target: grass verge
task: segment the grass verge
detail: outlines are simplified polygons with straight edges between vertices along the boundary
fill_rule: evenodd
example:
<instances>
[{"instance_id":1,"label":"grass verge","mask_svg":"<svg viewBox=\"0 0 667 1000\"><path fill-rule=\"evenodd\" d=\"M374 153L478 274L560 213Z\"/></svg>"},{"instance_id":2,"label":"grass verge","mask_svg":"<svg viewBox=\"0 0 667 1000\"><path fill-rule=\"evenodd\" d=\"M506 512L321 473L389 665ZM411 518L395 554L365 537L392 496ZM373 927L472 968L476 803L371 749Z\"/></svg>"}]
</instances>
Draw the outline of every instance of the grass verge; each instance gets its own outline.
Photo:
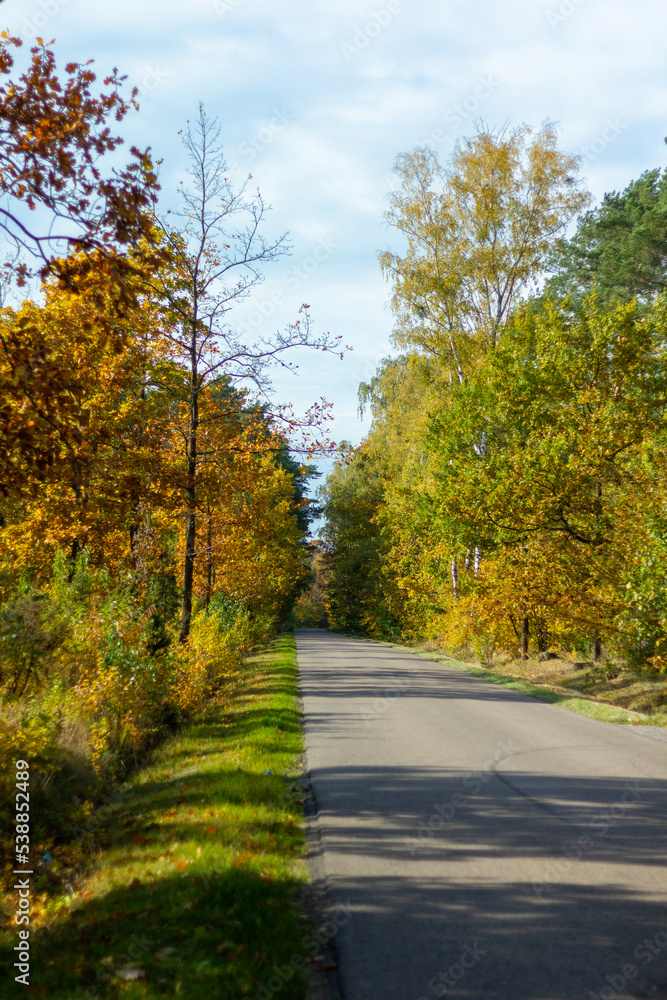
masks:
<instances>
[{"instance_id":1,"label":"grass verge","mask_svg":"<svg viewBox=\"0 0 667 1000\"><path fill-rule=\"evenodd\" d=\"M605 700L605 696L631 702L623 688L642 687L637 697L648 699L654 690L664 691L664 680L641 683L633 675L620 679L618 684L610 683L603 671L594 668L574 673L571 667L564 666L558 677L559 685L542 679L542 673L553 671L553 666L529 661L516 665L486 667L461 661L418 645L410 646L374 639L365 639L393 648L400 649L503 686L516 691L602 721L622 724L667 727L667 712L651 708L650 712L642 712L610 700ZM569 690L569 688L583 688L586 690ZM649 694L643 689L650 689Z\"/></svg>"},{"instance_id":2,"label":"grass verge","mask_svg":"<svg viewBox=\"0 0 667 1000\"><path fill-rule=\"evenodd\" d=\"M68 891L51 895L41 927L31 934L31 995L58 1000L101 998L131 1000L180 996L189 1000L234 1000L261 992L260 986L271 978L274 965L283 966L299 951L306 924L295 903L307 877L303 856L302 809L298 782L293 787L303 746L298 705L296 656L293 637L283 634L264 651L248 658L233 689L213 701L203 717L166 742L154 755L151 763L136 773L94 817L89 868ZM280 1000L301 1000L304 990L304 973L299 969L280 987ZM50 881L62 891L57 852L52 863L37 880L36 890L48 890ZM3 965L10 970L17 928L3 931Z\"/></svg>"}]
</instances>

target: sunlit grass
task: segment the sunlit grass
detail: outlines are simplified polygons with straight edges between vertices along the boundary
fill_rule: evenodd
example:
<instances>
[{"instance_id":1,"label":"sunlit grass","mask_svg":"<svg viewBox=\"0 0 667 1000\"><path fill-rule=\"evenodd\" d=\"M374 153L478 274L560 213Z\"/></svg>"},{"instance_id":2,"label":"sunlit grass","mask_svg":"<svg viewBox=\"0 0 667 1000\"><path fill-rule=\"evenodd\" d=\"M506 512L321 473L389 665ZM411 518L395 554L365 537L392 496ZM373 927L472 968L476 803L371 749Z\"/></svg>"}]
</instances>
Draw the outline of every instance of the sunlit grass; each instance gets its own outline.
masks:
<instances>
[{"instance_id":1,"label":"sunlit grass","mask_svg":"<svg viewBox=\"0 0 667 1000\"><path fill-rule=\"evenodd\" d=\"M601 669L593 668L583 671L568 670L553 683L553 678L545 679L543 674L549 671L549 666L531 661L510 663L505 666L495 664L490 668L456 660L449 656L417 645L409 646L374 639L370 640L393 648L405 650L423 658L441 663L446 666L474 675L516 691L602 721L634 725L647 725L667 727L667 711L663 710L665 685L664 679L642 680L626 671L621 677L611 681Z\"/></svg>"},{"instance_id":2,"label":"sunlit grass","mask_svg":"<svg viewBox=\"0 0 667 1000\"><path fill-rule=\"evenodd\" d=\"M252 993L298 950L305 928L295 900L304 881L302 812L297 791L291 788L302 744L297 695L296 655L292 636L282 636L265 652L250 658L235 690L211 705L204 718L167 742L123 788L121 796L96 817L102 824L95 837L98 847L89 873L76 884L74 894L53 900L49 920L34 941L31 994L61 1000L88 997L149 998L179 996L192 1000L234 1000ZM303 995L303 981L298 973L282 986L280 996L292 1000Z\"/></svg>"}]
</instances>

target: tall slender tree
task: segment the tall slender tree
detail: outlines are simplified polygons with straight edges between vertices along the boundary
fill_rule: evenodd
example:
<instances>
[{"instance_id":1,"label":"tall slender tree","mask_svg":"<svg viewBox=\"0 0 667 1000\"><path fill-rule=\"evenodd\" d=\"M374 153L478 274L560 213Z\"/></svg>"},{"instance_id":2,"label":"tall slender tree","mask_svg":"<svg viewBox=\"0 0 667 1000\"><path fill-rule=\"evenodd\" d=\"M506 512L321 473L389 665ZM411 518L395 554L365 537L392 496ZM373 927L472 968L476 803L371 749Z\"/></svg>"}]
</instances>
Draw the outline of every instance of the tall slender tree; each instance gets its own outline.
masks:
<instances>
[{"instance_id":1,"label":"tall slender tree","mask_svg":"<svg viewBox=\"0 0 667 1000\"><path fill-rule=\"evenodd\" d=\"M201 104L195 121L187 125L182 137L189 161L189 183L181 188L182 210L165 219L156 219L172 258L172 267L156 276L153 289L163 305L165 321L177 358L187 365L188 377L182 396L187 416L183 432L185 471L184 490L185 550L180 640L188 639L192 614L195 562L197 557L198 473L200 465L201 397L206 388L216 383L249 384L267 401L271 390L270 365L292 366L287 354L300 346L339 353L340 337L314 334L306 305L301 308L301 318L283 330L247 343L227 320L228 311L245 299L263 279L263 268L291 250L286 233L269 240L262 234L268 207L258 190L253 194L248 191L249 180L236 187L228 175L218 121L209 119Z\"/></svg>"},{"instance_id":2,"label":"tall slender tree","mask_svg":"<svg viewBox=\"0 0 667 1000\"><path fill-rule=\"evenodd\" d=\"M392 307L398 321L394 333L395 344L431 359L448 374L451 385L462 385L488 352L494 350L518 301L535 287L549 257L573 217L585 207L589 199L577 177L578 158L558 151L556 126L548 121L534 134L526 125L512 130L480 127L475 136L457 143L449 163L441 167L434 152L425 147L399 157L396 166L402 188L393 195L387 221L407 239L407 253L385 251L378 255L383 270L393 285ZM455 553L451 563L452 591L456 595L459 582ZM486 430L471 447L483 458L486 447ZM478 544L472 547L475 573L479 570L481 554Z\"/></svg>"},{"instance_id":3,"label":"tall slender tree","mask_svg":"<svg viewBox=\"0 0 667 1000\"><path fill-rule=\"evenodd\" d=\"M526 125L510 131L480 128L475 136L457 143L449 163L442 167L433 151L423 147L398 157L396 168L402 187L394 193L385 219L407 239L407 252L383 251L378 255L383 271L392 284L392 307L397 319L394 337L396 344L440 359L460 383L479 353L495 347L517 301L534 286L555 243L563 236L571 219L586 206L589 199L577 178L578 158L558 151L556 126L548 122L535 134Z\"/></svg>"}]
</instances>

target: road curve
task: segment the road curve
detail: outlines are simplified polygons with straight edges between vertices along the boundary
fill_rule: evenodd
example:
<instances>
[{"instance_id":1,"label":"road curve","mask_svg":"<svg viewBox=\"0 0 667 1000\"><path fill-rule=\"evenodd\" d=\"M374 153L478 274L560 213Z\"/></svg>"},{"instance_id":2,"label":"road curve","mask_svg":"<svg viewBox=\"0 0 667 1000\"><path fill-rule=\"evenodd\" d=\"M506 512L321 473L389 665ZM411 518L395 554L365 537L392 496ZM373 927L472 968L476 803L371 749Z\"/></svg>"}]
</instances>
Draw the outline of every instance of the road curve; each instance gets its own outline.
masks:
<instances>
[{"instance_id":1,"label":"road curve","mask_svg":"<svg viewBox=\"0 0 667 1000\"><path fill-rule=\"evenodd\" d=\"M315 796L324 874L343 1000L432 1000L438 996L484 1000L620 1000L639 997L667 998L667 730L623 727L595 721L402 651L317 630L296 632L305 723L307 764Z\"/></svg>"}]
</instances>

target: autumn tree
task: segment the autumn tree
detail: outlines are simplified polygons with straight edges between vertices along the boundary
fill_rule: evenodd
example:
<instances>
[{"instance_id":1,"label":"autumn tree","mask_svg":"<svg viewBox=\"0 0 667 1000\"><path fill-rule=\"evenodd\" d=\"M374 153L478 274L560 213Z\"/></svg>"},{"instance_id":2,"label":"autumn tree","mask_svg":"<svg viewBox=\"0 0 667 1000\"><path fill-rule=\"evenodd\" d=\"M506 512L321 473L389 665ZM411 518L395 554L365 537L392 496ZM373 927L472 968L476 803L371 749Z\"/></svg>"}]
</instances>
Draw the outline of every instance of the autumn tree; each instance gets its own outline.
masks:
<instances>
[{"instance_id":1,"label":"autumn tree","mask_svg":"<svg viewBox=\"0 0 667 1000\"><path fill-rule=\"evenodd\" d=\"M200 558L195 560L194 592L207 611L216 594L239 601L253 613L277 614L294 592L299 580L305 574L305 552L302 545L304 523L292 472L279 459L286 442L266 421L260 408L246 405L242 395L228 389L223 394L218 386L209 386L200 396L201 424L199 442L201 463L198 475L197 494Z\"/></svg>"},{"instance_id":2,"label":"autumn tree","mask_svg":"<svg viewBox=\"0 0 667 1000\"><path fill-rule=\"evenodd\" d=\"M186 421L183 431L185 476L184 494L185 548L180 639L185 642L190 631L195 563L197 556L198 474L202 459L200 447L201 422L200 399L207 388L223 381L251 384L262 399L267 399L270 391L270 365L292 366L286 355L299 347L339 353L339 338L314 334L306 307L302 307L302 317L286 329L248 344L227 320L228 311L246 298L263 279L263 268L290 250L285 234L269 240L262 234L267 208L259 192L249 194L248 181L237 188L227 175L218 122L209 120L201 104L196 121L187 125L182 139L189 159L189 185L181 187L182 210L158 222L173 262L171 268L160 273L153 284L156 297L161 302L175 357L187 367L188 374L184 394Z\"/></svg>"},{"instance_id":3,"label":"autumn tree","mask_svg":"<svg viewBox=\"0 0 667 1000\"><path fill-rule=\"evenodd\" d=\"M380 265L392 285L392 308L397 320L393 338L396 346L426 361L431 377L438 385L444 407L447 392L467 381L490 351L494 351L518 302L536 288L548 258L572 219L589 201L578 179L578 158L558 151L556 126L548 122L535 134L527 127L493 131L481 126L473 137L457 142L450 161L442 167L433 151L424 147L399 157L396 167L402 188L393 194L387 222L398 230L407 243L407 252L385 251L379 255ZM452 551L450 567L453 592L457 593L458 553ZM483 453L485 446L485 430L471 446ZM473 544L475 566L480 565L481 544Z\"/></svg>"},{"instance_id":4,"label":"autumn tree","mask_svg":"<svg viewBox=\"0 0 667 1000\"><path fill-rule=\"evenodd\" d=\"M0 224L9 240L36 260L42 278L55 268L64 273L69 253L112 252L120 269L124 265L123 252L151 233L151 213L156 200L157 180L149 152L131 148L128 165L103 170L101 159L117 150L124 140L110 130L110 122L121 122L131 108L136 107L136 88L128 101L121 96L120 88L124 80L115 69L104 80L105 91L96 97L92 91L97 78L89 63L67 63L64 81L57 74L55 52L40 40L31 50L29 65L16 80L11 75L15 65L15 52L23 42L4 31L0 45L0 76L8 78L0 87L0 193L5 201L0 209ZM40 227L29 221L24 209L39 210ZM25 258L19 263L19 273L24 279L30 270Z\"/></svg>"},{"instance_id":5,"label":"autumn tree","mask_svg":"<svg viewBox=\"0 0 667 1000\"><path fill-rule=\"evenodd\" d=\"M31 49L29 63L22 73L14 77L16 52L23 43L3 32L0 47L0 117L0 226L15 254L6 266L22 286L35 273L42 279L54 274L66 289L95 296L103 286L104 308L97 311L100 322L107 321L106 338L120 349L116 319L138 304L139 278L146 278L165 258L157 243L152 216L159 186L149 152L131 148L128 164L104 167L124 141L113 129L136 105L134 92L128 101L119 93L123 79L116 70L105 78L102 94L94 94L96 76L89 63L68 63L59 77L53 50L40 41ZM75 448L79 429L71 427L59 405L72 392L65 365L48 362L40 342L40 329L30 327L28 315L23 315L17 337L7 330L0 343L4 358L0 392L0 425L7 445L0 460L0 487L6 493L14 483L13 455L18 449L33 474L42 475L52 466L61 443L73 432ZM23 403L13 405L19 390Z\"/></svg>"},{"instance_id":6,"label":"autumn tree","mask_svg":"<svg viewBox=\"0 0 667 1000\"><path fill-rule=\"evenodd\" d=\"M550 630L587 634L593 643L600 632L607 636L621 633L634 614L628 600L628 572L650 548L646 524L661 522L660 452L667 404L667 368L665 364L666 313L662 299L646 316L638 313L636 302L605 311L591 299L575 318L567 308L553 305L541 312L519 311L506 331L502 344L466 388L459 391L451 407L432 421L428 441L439 462L432 508L442 512L440 527L458 547L481 537L490 556L479 580L466 581L492 629L503 619L519 632L525 654L529 630L544 646ZM471 446L485 427L488 447L482 458Z\"/></svg>"},{"instance_id":7,"label":"autumn tree","mask_svg":"<svg viewBox=\"0 0 667 1000\"><path fill-rule=\"evenodd\" d=\"M10 474L0 508L10 534L4 541L17 559L19 538L23 547L17 563L41 576L49 572L57 549L66 547L74 567L78 554L86 547L94 558L116 565L132 558L142 506L162 488L160 454L165 445L165 396L155 386L174 374L159 327L157 312L146 300L135 311L119 316L108 290L105 260L99 260L99 287L74 293L52 278L44 285L44 303L25 302L16 309L6 308L0 317L0 339L5 349L0 355L0 377L7 381L5 404L11 416L18 415L16 433L6 429L4 463ZM40 435L54 461L35 469L32 452L21 446L21 415L27 411L40 426ZM47 405L37 397L47 381L51 386ZM19 353L22 368L11 367Z\"/></svg>"},{"instance_id":8,"label":"autumn tree","mask_svg":"<svg viewBox=\"0 0 667 1000\"><path fill-rule=\"evenodd\" d=\"M535 134L526 125L511 131L481 128L474 137L458 142L449 163L442 166L433 151L424 147L398 157L396 168L402 186L392 197L386 221L398 230L408 244L404 253L387 250L378 255L382 269L392 285L392 306L397 322L394 334L395 345L436 357L462 382L479 355L496 346L506 322L520 298L533 288L555 243L563 236L570 221L589 201L577 178L578 158L558 151L556 126L548 122Z\"/></svg>"},{"instance_id":9,"label":"autumn tree","mask_svg":"<svg viewBox=\"0 0 667 1000\"><path fill-rule=\"evenodd\" d=\"M548 128L529 144L526 132L518 145L483 134L459 146L447 170L436 170L435 156L423 150L402 159L403 182L388 219L406 236L407 251L380 255L393 287L400 356L386 360L360 392L360 402L371 407L373 422L367 440L330 480L329 556L332 566L330 604L363 609L363 630L438 641L453 649L465 647L486 662L493 648L546 651L552 646L610 654L637 665L667 666L667 593L663 571L667 542L665 427L667 397L662 239L663 180L652 171L621 196L609 196L598 211L582 216L573 242L564 241L564 225L586 199L576 183L575 161L557 152ZM556 259L562 262L562 273L540 292L539 280ZM549 170L537 169L544 150Z\"/></svg>"},{"instance_id":10,"label":"autumn tree","mask_svg":"<svg viewBox=\"0 0 667 1000\"><path fill-rule=\"evenodd\" d=\"M556 128L548 122L536 134L527 128L494 131L481 127L473 137L458 142L449 162L442 166L433 151L421 148L399 157L396 169L402 185L393 195L387 221L405 241L404 251L385 250L378 256L384 273L392 285L392 308L395 316L394 343L405 354L383 363L375 377L359 391L361 403L371 405L374 425L363 447L364 461L372 463L382 485L373 516L374 531L382 532L382 572L371 559L366 570L381 603L387 602L405 632L416 634L445 611L450 600L459 597L459 571L478 567L488 534L478 522L468 531L452 531L453 520L438 499L438 453L426 443L433 419L446 415L453 402L501 342L515 308L536 288L550 254L562 238L571 219L589 201L578 179L578 160L558 150ZM465 446L477 457L484 455L486 428L480 427L476 441L466 437ZM347 559L360 558L357 573L363 574L363 543L347 547Z\"/></svg>"}]
</instances>

